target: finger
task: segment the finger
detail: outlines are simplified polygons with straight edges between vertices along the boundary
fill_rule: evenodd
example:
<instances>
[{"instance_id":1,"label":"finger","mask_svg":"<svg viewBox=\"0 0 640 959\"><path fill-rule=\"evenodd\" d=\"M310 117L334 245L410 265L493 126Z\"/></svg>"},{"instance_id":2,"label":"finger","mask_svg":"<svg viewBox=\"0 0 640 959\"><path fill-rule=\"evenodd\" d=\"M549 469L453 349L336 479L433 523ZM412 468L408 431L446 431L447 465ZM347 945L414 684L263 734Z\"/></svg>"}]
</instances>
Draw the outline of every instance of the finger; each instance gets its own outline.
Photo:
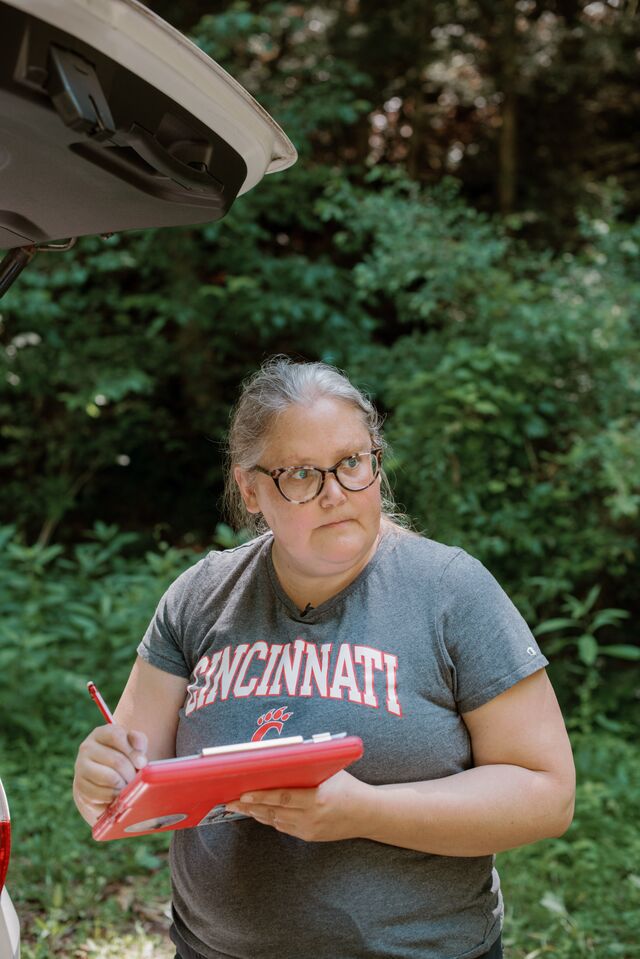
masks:
<instances>
[{"instance_id":1,"label":"finger","mask_svg":"<svg viewBox=\"0 0 640 959\"><path fill-rule=\"evenodd\" d=\"M136 775L136 769L128 753L123 753L118 750L103 746L98 745L95 749L88 757L89 761L110 767L116 770L126 784Z\"/></svg>"},{"instance_id":2,"label":"finger","mask_svg":"<svg viewBox=\"0 0 640 959\"><path fill-rule=\"evenodd\" d=\"M109 785L115 788L121 788L133 779L136 774L136 769L128 757L117 750L109 747L94 743L91 748L84 751L79 758L76 768L79 777L99 785Z\"/></svg>"},{"instance_id":3,"label":"finger","mask_svg":"<svg viewBox=\"0 0 640 959\"><path fill-rule=\"evenodd\" d=\"M236 810L246 815L258 822L265 825L271 825L271 818L268 807L247 807L243 809Z\"/></svg>"},{"instance_id":4,"label":"finger","mask_svg":"<svg viewBox=\"0 0 640 959\"><path fill-rule=\"evenodd\" d=\"M91 783L79 784L78 792L84 802L91 804L92 807L104 809L118 796L121 790L112 788L107 786L101 786Z\"/></svg>"},{"instance_id":5,"label":"finger","mask_svg":"<svg viewBox=\"0 0 640 959\"><path fill-rule=\"evenodd\" d=\"M259 807L255 807L255 811L253 815L254 820L277 829L282 829L283 823L278 814L276 807L272 806L263 806Z\"/></svg>"},{"instance_id":6,"label":"finger","mask_svg":"<svg viewBox=\"0 0 640 959\"><path fill-rule=\"evenodd\" d=\"M76 804L81 814L87 823L92 827L102 815L108 807L107 803L94 802L78 794L74 794Z\"/></svg>"},{"instance_id":7,"label":"finger","mask_svg":"<svg viewBox=\"0 0 640 959\"><path fill-rule=\"evenodd\" d=\"M91 757L95 754L96 745L116 751L124 755L135 769L139 769L146 765L147 761L146 751L147 747L147 738L144 733L137 731L129 732L123 727L115 723L95 728L80 747L80 752L88 753ZM128 776L127 781L132 777Z\"/></svg>"},{"instance_id":8,"label":"finger","mask_svg":"<svg viewBox=\"0 0 640 959\"><path fill-rule=\"evenodd\" d=\"M133 730L128 733L128 740L131 750L129 757L134 766L138 769L143 768L148 762L147 756L148 742L146 734L140 731Z\"/></svg>"},{"instance_id":9,"label":"finger","mask_svg":"<svg viewBox=\"0 0 640 959\"><path fill-rule=\"evenodd\" d=\"M112 793L121 791L134 776L127 777L121 773L119 769L113 766L98 762L90 761L83 766L80 776L84 783L94 788L111 790ZM130 768L135 776L135 771L131 765Z\"/></svg>"},{"instance_id":10,"label":"finger","mask_svg":"<svg viewBox=\"0 0 640 959\"><path fill-rule=\"evenodd\" d=\"M279 832L292 835L296 835L298 827L295 819L289 818L287 811L278 810L274 807L270 807L271 813L267 823Z\"/></svg>"},{"instance_id":11,"label":"finger","mask_svg":"<svg viewBox=\"0 0 640 959\"><path fill-rule=\"evenodd\" d=\"M117 750L128 757L132 750L127 731L123 726L114 723L103 726L97 727L84 742L94 741L99 744Z\"/></svg>"},{"instance_id":12,"label":"finger","mask_svg":"<svg viewBox=\"0 0 640 959\"><path fill-rule=\"evenodd\" d=\"M242 813L251 817L264 824L272 824L274 818L277 814L276 806L263 804L245 804L237 801L235 802L226 804L226 809L232 812Z\"/></svg>"},{"instance_id":13,"label":"finger","mask_svg":"<svg viewBox=\"0 0 640 959\"><path fill-rule=\"evenodd\" d=\"M316 788L309 789L287 789L254 791L249 793L242 794L239 801L245 803L270 805L293 808L308 808L314 803L317 792Z\"/></svg>"},{"instance_id":14,"label":"finger","mask_svg":"<svg viewBox=\"0 0 640 959\"><path fill-rule=\"evenodd\" d=\"M103 808L114 800L114 790L109 787L96 785L86 780L82 780L76 777L73 786L73 795L76 800L80 799L84 803L96 808L99 806Z\"/></svg>"},{"instance_id":15,"label":"finger","mask_svg":"<svg viewBox=\"0 0 640 959\"><path fill-rule=\"evenodd\" d=\"M226 810L243 813L249 816L261 824L273 827L280 832L295 834L296 826L295 818L291 816L291 812L285 808L271 805L247 805L237 802L226 804Z\"/></svg>"}]
</instances>

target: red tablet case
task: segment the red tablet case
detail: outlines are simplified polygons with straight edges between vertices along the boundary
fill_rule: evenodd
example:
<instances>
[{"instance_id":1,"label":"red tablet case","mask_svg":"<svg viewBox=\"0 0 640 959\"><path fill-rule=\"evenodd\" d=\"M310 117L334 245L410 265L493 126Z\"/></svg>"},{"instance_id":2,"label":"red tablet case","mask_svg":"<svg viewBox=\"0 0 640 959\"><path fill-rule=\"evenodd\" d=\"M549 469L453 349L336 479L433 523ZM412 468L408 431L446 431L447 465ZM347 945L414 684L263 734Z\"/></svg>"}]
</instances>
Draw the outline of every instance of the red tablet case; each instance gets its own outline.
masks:
<instances>
[{"instance_id":1,"label":"red tablet case","mask_svg":"<svg viewBox=\"0 0 640 959\"><path fill-rule=\"evenodd\" d=\"M241 744L206 751L200 755L151 762L141 770L110 805L93 827L93 838L101 841L206 825L243 817L225 811L224 804L239 798L242 793L258 789L314 787L363 755L362 740L356 736L320 734L308 740L293 742L289 740Z\"/></svg>"}]
</instances>

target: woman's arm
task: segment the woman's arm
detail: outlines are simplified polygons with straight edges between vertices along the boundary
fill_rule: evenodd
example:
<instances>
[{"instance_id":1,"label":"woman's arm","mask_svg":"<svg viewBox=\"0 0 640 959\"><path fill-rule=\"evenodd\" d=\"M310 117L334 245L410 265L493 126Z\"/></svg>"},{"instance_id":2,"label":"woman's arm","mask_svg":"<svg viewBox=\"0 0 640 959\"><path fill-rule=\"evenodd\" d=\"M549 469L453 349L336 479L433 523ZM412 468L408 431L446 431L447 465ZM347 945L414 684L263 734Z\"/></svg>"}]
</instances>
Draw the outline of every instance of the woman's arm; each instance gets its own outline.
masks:
<instances>
[{"instance_id":1,"label":"woman's arm","mask_svg":"<svg viewBox=\"0 0 640 959\"><path fill-rule=\"evenodd\" d=\"M114 721L128 730L138 730L146 735L148 746L146 755L150 761L175 757L175 743L179 711L184 703L188 680L166 672L137 657L126 685L114 713Z\"/></svg>"},{"instance_id":2,"label":"woman's arm","mask_svg":"<svg viewBox=\"0 0 640 959\"><path fill-rule=\"evenodd\" d=\"M276 828L304 839L317 841L359 837L420 851L446 856L482 856L564 833L572 820L575 785L575 776L570 745L556 697L544 670L540 670L483 706L463 716L471 737L475 767L443 779L372 787L345 773L340 773L314 790L277 790L253 794L253 803L234 803L232 808L252 812L259 821L273 824L274 815Z\"/></svg>"},{"instance_id":3,"label":"woman's arm","mask_svg":"<svg viewBox=\"0 0 640 959\"><path fill-rule=\"evenodd\" d=\"M501 851L564 833L572 821L575 790L575 775L570 744L556 697L545 671L541 670L481 707L463 716L472 740L474 768L444 779L379 787L367 832L368 838L442 855L477 856Z\"/></svg>"}]
</instances>

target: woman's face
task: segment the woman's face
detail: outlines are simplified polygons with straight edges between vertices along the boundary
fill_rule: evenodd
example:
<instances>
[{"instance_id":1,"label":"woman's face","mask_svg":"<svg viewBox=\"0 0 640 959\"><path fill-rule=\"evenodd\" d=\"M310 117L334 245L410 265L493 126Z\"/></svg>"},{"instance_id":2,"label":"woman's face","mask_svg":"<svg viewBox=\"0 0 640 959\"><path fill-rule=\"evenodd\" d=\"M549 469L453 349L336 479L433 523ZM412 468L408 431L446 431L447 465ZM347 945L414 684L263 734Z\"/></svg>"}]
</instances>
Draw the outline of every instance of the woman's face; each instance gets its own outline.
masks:
<instances>
[{"instance_id":1,"label":"woman's face","mask_svg":"<svg viewBox=\"0 0 640 959\"><path fill-rule=\"evenodd\" d=\"M299 575L312 576L340 575L365 564L375 548L380 523L381 509L379 477L367 490L345 491L332 474L327 475L321 492L315 499L301 505L290 503L284 499L269 476L255 472L246 473L236 467L235 475L247 507L253 513L261 512L274 535L274 556ZM304 465L328 468L350 454L370 450L373 444L359 411L344 401L324 397L314 402L313 406L292 406L278 417L268 435L266 447L259 464L267 470Z\"/></svg>"}]
</instances>

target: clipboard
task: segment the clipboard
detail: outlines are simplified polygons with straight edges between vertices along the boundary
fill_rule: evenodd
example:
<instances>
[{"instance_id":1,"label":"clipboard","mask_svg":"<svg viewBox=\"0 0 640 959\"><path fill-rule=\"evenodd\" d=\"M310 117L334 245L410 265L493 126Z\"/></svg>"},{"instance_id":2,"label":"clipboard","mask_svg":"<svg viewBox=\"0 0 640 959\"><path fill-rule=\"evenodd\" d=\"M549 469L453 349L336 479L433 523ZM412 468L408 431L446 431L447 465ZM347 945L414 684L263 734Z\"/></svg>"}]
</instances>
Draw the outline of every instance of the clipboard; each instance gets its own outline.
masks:
<instances>
[{"instance_id":1,"label":"clipboard","mask_svg":"<svg viewBox=\"0 0 640 959\"><path fill-rule=\"evenodd\" d=\"M149 762L119 794L93 826L92 835L95 840L102 841L209 825L247 817L226 811L225 804L237 799L245 792L258 789L315 787L363 755L363 742L358 736L322 733L305 740L299 736L206 748L198 755Z\"/></svg>"}]
</instances>

